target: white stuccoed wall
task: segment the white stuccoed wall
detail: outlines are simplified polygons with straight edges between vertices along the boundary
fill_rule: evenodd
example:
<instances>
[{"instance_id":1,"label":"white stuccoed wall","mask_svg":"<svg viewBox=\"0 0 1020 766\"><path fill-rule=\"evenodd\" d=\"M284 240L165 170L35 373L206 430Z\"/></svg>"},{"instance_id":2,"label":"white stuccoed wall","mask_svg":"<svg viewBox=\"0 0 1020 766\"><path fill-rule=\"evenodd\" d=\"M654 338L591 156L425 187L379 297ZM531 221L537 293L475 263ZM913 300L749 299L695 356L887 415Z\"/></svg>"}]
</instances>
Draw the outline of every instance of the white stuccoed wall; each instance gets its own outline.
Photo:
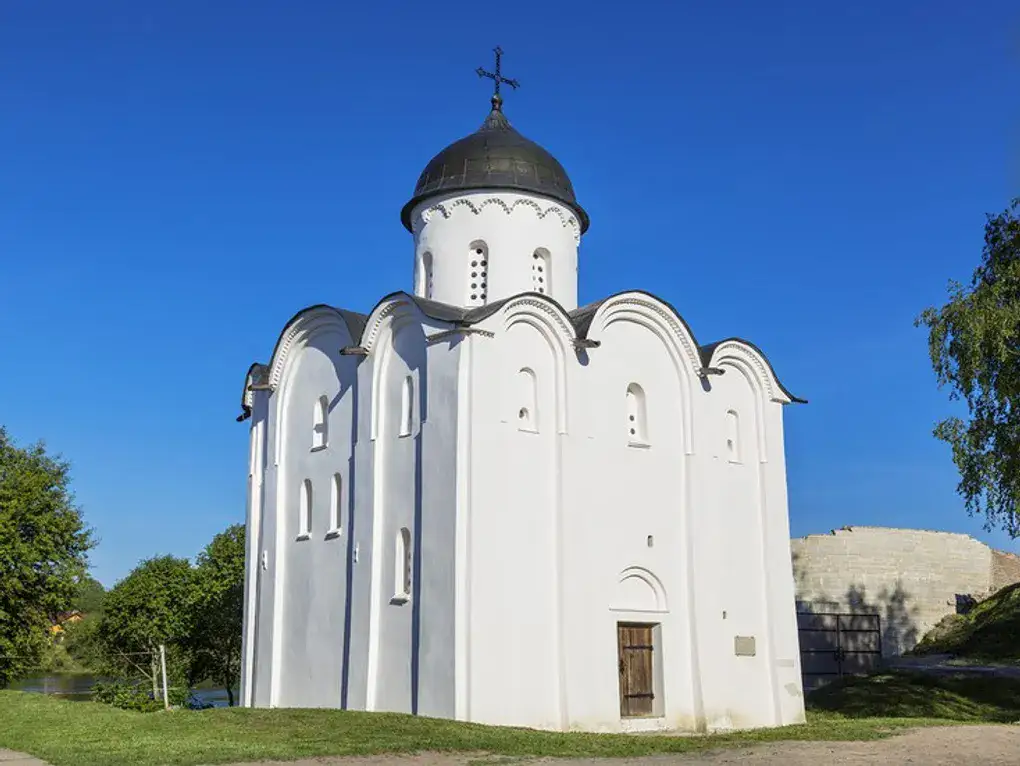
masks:
<instances>
[{"instance_id":1,"label":"white stuccoed wall","mask_svg":"<svg viewBox=\"0 0 1020 766\"><path fill-rule=\"evenodd\" d=\"M496 337L471 337L473 417L470 471L471 504L459 510L469 518L471 563L466 585L470 589L471 637L467 662L470 694L466 717L484 722L601 731L635 728L721 728L775 725L804 719L789 551L781 408L742 343L720 348L715 364L727 370L706 392L695 372L701 365L680 323L668 327L669 310L650 296L631 294L611 299L599 310L589 336L603 344L578 359L565 318L542 301L522 296L478 326ZM641 721L620 721L615 628L618 620L660 623L662 667L660 717ZM522 365L538 373L540 434L519 430L516 418L523 399L512 381ZM642 385L648 402L649 446L628 446L625 391L632 381ZM742 413L742 463L726 461L723 416L731 407ZM734 636L755 636L756 657L735 657ZM520 668L541 668L522 683Z\"/></svg>"},{"instance_id":2,"label":"white stuccoed wall","mask_svg":"<svg viewBox=\"0 0 1020 766\"><path fill-rule=\"evenodd\" d=\"M276 390L255 392L252 422L252 463L257 469L260 451L267 457L264 480L253 474L249 496L249 551L246 582L245 657L242 700L253 706L332 707L401 711L448 717L455 715L453 646L454 622L453 546L456 501L455 458L458 350L447 344L425 345L424 330L436 331L411 311L409 302L394 301L375 322L377 343L368 359L338 353L353 342L344 324L330 308L308 312L284 332L268 376ZM413 530L416 555L412 599L393 603L395 536L401 526ZM415 379L416 400L412 435L399 437L394 414L400 412L400 387L409 372ZM312 405L324 392L330 398L329 445L323 450L311 450ZM296 539L300 484L306 477L312 480L314 496L312 534L306 539ZM339 535L329 532L330 481L337 471L344 478L343 527ZM428 411L436 423L422 419Z\"/></svg>"},{"instance_id":3,"label":"white stuccoed wall","mask_svg":"<svg viewBox=\"0 0 1020 766\"><path fill-rule=\"evenodd\" d=\"M434 197L421 204L411 213L415 244L415 294L457 306L476 306L525 292L540 292L540 286L567 310L577 308L577 275L580 228L574 212L561 203L537 195L485 190ZM543 271L546 281L539 286L534 279L535 251L541 248L548 252L548 265ZM472 267L472 263L483 257L476 253L476 244L482 244L487 266ZM426 252L431 255L432 271L430 281L423 266ZM486 280L485 287L481 287L483 274Z\"/></svg>"},{"instance_id":4,"label":"white stuccoed wall","mask_svg":"<svg viewBox=\"0 0 1020 766\"><path fill-rule=\"evenodd\" d=\"M686 329L668 307L644 293L609 298L597 311L587 335L601 346L580 353L573 348L575 329L559 307L538 295L516 297L476 326L477 332L426 339L449 328L424 316L410 300L398 294L376 308L361 339L367 357L339 355L353 340L333 310L315 309L285 330L266 379L275 389L253 397L251 548L249 567L244 698L248 704L404 711L490 723L596 731L649 728L715 729L786 724L803 720L787 516L781 402L788 400L755 350L739 341L719 345L709 363L725 373L700 380L701 359ZM620 720L615 624L622 621L656 623L656 714L650 719ZM396 534L401 527L412 529L415 567L411 600L394 602ZM626 390L634 382L645 391L648 427L646 444L630 446ZM341 535L327 535L329 482L337 470L343 474L350 508ZM324 450L310 450L313 404L324 392L330 399L330 444ZM310 539L296 540L299 487L309 477L316 491ZM400 391L407 374L414 378L416 395L412 433L399 435ZM738 412L737 460L731 459L726 421L728 410ZM755 637L755 656L735 656L735 636ZM521 387L519 372L528 369L535 392ZM522 405L532 410L527 430L519 428ZM259 449L266 455L265 480L258 481Z\"/></svg>"},{"instance_id":5,"label":"white stuccoed wall","mask_svg":"<svg viewBox=\"0 0 1020 766\"><path fill-rule=\"evenodd\" d=\"M318 648L342 636L345 619L345 599L335 597L346 592L346 537L342 534L329 536L333 474L340 473L346 496L352 445L349 438L353 399L349 389L355 370L351 358L338 359L336 351L345 340L341 332L324 332L316 335L295 361L291 379L297 384L286 391L282 423L283 443L290 445L290 460L280 463L277 484L278 501L287 509L278 522L276 567L282 571L282 581L288 595L278 612L281 641L274 642L275 660L280 676L301 681L282 686L274 703L283 707L328 706L340 694L343 652L319 653ZM330 402L330 424L333 437L324 449L312 451L309 423L313 418L315 401L324 393ZM300 484L308 478L312 485L312 528L308 539L298 539ZM348 384L344 393L338 384L337 366ZM349 517L349 508L343 508L343 518Z\"/></svg>"}]
</instances>

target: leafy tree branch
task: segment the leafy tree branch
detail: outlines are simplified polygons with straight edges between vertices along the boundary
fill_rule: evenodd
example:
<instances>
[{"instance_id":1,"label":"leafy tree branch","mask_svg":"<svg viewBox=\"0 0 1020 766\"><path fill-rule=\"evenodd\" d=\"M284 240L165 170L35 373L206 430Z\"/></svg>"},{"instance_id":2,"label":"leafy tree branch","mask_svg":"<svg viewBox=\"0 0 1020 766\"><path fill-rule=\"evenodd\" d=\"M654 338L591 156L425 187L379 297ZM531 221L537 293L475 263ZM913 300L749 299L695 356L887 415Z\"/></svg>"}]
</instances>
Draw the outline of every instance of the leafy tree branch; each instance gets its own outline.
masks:
<instances>
[{"instance_id":1,"label":"leafy tree branch","mask_svg":"<svg viewBox=\"0 0 1020 766\"><path fill-rule=\"evenodd\" d=\"M958 489L970 514L985 516L985 528L1000 527L1013 537L1020 537L1020 217L1020 198L1015 199L1005 211L986 220L982 259L968 286L950 282L948 302L940 308L928 307L915 322L928 328L929 354L939 385L949 388L950 399L964 402L969 417L949 417L936 424L934 435L951 446L954 461L961 475Z\"/></svg>"}]
</instances>

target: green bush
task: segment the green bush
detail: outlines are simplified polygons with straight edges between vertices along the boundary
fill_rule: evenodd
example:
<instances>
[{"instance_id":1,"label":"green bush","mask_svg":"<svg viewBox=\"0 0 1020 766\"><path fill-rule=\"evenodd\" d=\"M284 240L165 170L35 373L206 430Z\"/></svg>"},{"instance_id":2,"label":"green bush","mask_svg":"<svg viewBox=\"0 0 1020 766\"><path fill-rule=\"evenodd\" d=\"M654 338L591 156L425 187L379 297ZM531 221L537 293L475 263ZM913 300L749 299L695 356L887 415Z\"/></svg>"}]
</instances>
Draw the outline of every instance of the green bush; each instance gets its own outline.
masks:
<instances>
[{"instance_id":1,"label":"green bush","mask_svg":"<svg viewBox=\"0 0 1020 766\"><path fill-rule=\"evenodd\" d=\"M150 712L163 708L162 704L153 698L151 691L144 691L139 686L119 681L111 682L97 682L93 689L93 700L123 709L141 712Z\"/></svg>"},{"instance_id":2,"label":"green bush","mask_svg":"<svg viewBox=\"0 0 1020 766\"><path fill-rule=\"evenodd\" d=\"M63 643L56 643L51 639L46 642L45 647L41 653L37 670L44 673L80 673L86 671L69 652Z\"/></svg>"},{"instance_id":3,"label":"green bush","mask_svg":"<svg viewBox=\"0 0 1020 766\"><path fill-rule=\"evenodd\" d=\"M969 632L969 624L965 615L954 613L947 615L937 622L907 654L918 656L939 653L951 653Z\"/></svg>"},{"instance_id":4,"label":"green bush","mask_svg":"<svg viewBox=\"0 0 1020 766\"><path fill-rule=\"evenodd\" d=\"M113 681L111 682L97 682L93 688L93 700L127 710L139 712L155 712L164 708L161 694L154 698L151 690L142 685L123 681ZM172 707L190 706L191 692L188 688L174 688L168 689L168 700Z\"/></svg>"}]
</instances>

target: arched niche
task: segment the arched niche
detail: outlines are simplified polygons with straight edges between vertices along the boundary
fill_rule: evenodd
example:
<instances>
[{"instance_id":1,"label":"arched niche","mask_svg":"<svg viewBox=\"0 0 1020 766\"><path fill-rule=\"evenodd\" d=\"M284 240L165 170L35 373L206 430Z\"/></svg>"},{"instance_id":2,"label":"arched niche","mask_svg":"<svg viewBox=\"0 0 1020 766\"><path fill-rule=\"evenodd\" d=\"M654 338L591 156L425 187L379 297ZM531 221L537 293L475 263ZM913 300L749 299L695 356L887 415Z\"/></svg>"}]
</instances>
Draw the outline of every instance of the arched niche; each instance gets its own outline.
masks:
<instances>
[{"instance_id":1,"label":"arched niche","mask_svg":"<svg viewBox=\"0 0 1020 766\"><path fill-rule=\"evenodd\" d=\"M660 580L650 571L641 567L630 567L619 574L610 603L610 609L616 611L663 613L668 611L668 607L665 590Z\"/></svg>"}]
</instances>

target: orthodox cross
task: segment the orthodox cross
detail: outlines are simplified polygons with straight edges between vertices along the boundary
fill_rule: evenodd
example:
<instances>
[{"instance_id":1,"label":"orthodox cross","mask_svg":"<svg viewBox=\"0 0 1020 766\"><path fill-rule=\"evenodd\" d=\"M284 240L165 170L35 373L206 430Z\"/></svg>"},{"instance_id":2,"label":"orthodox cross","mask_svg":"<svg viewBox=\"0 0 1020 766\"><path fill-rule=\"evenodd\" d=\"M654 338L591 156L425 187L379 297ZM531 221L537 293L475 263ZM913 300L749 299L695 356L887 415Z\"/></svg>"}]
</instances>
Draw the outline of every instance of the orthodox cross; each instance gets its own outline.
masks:
<instances>
[{"instance_id":1,"label":"orthodox cross","mask_svg":"<svg viewBox=\"0 0 1020 766\"><path fill-rule=\"evenodd\" d=\"M494 110L501 110L502 99L500 95L500 84L504 83L515 89L519 87L519 82L515 79L509 79L502 76L501 69L501 59L503 51L498 45L494 50L495 56L495 72L489 72L480 66L476 71L479 76L489 78L494 81L494 93L492 97L492 104Z\"/></svg>"}]
</instances>

